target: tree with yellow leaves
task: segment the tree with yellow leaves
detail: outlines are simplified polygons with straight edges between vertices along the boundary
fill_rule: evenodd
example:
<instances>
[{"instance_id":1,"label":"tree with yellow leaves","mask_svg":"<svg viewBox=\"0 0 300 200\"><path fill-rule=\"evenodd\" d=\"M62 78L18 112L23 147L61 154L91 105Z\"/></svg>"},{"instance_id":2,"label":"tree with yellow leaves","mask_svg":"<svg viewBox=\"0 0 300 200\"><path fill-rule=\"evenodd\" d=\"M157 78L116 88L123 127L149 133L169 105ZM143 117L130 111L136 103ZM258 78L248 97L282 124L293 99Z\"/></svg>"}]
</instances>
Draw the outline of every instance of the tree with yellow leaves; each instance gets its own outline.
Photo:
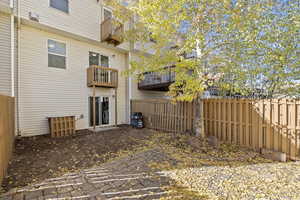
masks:
<instances>
[{"instance_id":1,"label":"tree with yellow leaves","mask_svg":"<svg viewBox=\"0 0 300 200\"><path fill-rule=\"evenodd\" d=\"M300 8L298 0L139 0L128 3L126 9L121 9L120 1L105 1L115 8L115 16L124 22L130 21L134 24L126 31L125 36L126 41L138 44L144 48L139 55L141 59L131 62L131 68L127 73L142 78L143 72L154 71L165 73L165 66L175 66L172 70L176 71L176 80L170 87L169 95L176 100L192 101L199 98L208 87L215 86L226 93L232 95L237 94L248 95L260 92L259 96L272 97L276 94L292 94L299 93L299 87L296 83L300 80L299 59L299 52ZM153 54L149 56L145 54L149 49ZM199 135L203 132L200 127L197 134ZM201 107L197 106L200 117Z\"/></svg>"}]
</instances>

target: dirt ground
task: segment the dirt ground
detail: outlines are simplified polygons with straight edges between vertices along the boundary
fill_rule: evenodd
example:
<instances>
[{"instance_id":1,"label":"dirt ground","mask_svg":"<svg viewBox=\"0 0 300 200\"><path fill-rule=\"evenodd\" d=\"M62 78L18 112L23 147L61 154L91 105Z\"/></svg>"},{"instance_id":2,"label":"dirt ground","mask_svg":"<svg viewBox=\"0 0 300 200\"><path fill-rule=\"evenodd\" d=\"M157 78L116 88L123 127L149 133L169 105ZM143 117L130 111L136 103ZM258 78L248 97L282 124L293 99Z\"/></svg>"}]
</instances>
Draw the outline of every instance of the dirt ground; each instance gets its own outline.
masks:
<instances>
[{"instance_id":1,"label":"dirt ground","mask_svg":"<svg viewBox=\"0 0 300 200\"><path fill-rule=\"evenodd\" d=\"M149 168L148 174L153 171L158 172L169 180L167 185L162 188L169 195L161 199L179 199L190 200L207 199L211 200L228 199L270 199L279 200L283 199L300 200L300 162L278 163L265 158L257 152L244 148L220 142L218 146L212 146L205 140L192 136L181 134L171 134L143 129L133 129L126 126L119 129L97 133L82 132L73 137L57 139L53 139L48 136L41 136L33 138L23 138L17 141L15 155L9 169L9 173L3 185L5 190L30 184L35 190L28 190L29 194L37 189L33 184L51 178L59 177L70 172L77 172L82 175L82 169L88 169L92 172L99 167L106 170L114 168L119 168L107 176L101 176L99 180L92 183L104 183L103 178L108 178L111 189L121 191L127 195L129 189L124 187L130 187L130 191L135 191L146 186L144 176L141 180L131 179L143 185L131 190L131 184L116 183L116 185L111 185L112 181L125 180L115 177L124 176L118 169L133 169L128 176L140 174L140 170ZM112 194L110 190L103 194ZM165 161L158 158L165 157ZM180 198L168 198L174 196ZM155 183L155 187L160 184ZM113 193L120 195L122 193Z\"/></svg>"},{"instance_id":2,"label":"dirt ground","mask_svg":"<svg viewBox=\"0 0 300 200\"><path fill-rule=\"evenodd\" d=\"M65 173L77 171L99 165L114 157L117 157L118 152L123 151L131 151L135 148L140 145L152 135L154 132L147 129L133 129L127 126L122 126L120 128L97 133L93 133L88 131L82 131L71 137L54 139L47 135L27 138L23 138L16 140L14 155L9 167L8 174L2 185L2 193L16 187L21 187L47 179L57 177Z\"/></svg>"}]
</instances>

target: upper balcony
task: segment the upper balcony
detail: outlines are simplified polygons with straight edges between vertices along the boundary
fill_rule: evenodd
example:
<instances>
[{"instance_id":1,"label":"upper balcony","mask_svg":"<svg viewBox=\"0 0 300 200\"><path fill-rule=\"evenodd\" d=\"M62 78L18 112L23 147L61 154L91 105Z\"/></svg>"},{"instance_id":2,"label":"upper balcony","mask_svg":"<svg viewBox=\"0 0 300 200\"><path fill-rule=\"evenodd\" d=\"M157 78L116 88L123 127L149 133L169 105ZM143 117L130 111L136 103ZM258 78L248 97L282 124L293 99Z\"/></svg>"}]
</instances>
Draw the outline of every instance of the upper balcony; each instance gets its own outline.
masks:
<instances>
[{"instance_id":1,"label":"upper balcony","mask_svg":"<svg viewBox=\"0 0 300 200\"><path fill-rule=\"evenodd\" d=\"M118 86L118 70L110 68L98 66L90 66L87 70L87 83L88 87L100 87L113 88L117 88Z\"/></svg>"},{"instance_id":2,"label":"upper balcony","mask_svg":"<svg viewBox=\"0 0 300 200\"><path fill-rule=\"evenodd\" d=\"M112 44L116 46L122 43L123 42L124 26L124 25L120 23L116 20L112 18L107 18L109 19L104 20L101 25L101 40L102 42L106 42L110 44Z\"/></svg>"},{"instance_id":3,"label":"upper balcony","mask_svg":"<svg viewBox=\"0 0 300 200\"><path fill-rule=\"evenodd\" d=\"M175 72L171 70L172 68L173 67L168 67L169 71L163 74L159 72L148 72L144 73L144 79L139 82L138 85L138 89L143 90L162 91L167 91L169 90L169 86L175 81Z\"/></svg>"}]
</instances>

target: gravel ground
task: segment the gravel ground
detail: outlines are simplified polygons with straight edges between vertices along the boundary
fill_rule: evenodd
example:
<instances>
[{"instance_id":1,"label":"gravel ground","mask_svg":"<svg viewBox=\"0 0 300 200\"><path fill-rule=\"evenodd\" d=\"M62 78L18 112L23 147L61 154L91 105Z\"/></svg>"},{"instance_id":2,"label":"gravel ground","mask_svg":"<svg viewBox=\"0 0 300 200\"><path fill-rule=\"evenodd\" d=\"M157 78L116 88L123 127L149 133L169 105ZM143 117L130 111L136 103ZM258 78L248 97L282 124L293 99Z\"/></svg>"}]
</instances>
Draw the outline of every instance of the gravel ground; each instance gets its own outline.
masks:
<instances>
[{"instance_id":1,"label":"gravel ground","mask_svg":"<svg viewBox=\"0 0 300 200\"><path fill-rule=\"evenodd\" d=\"M236 200L300 200L300 162L294 162L280 163L265 159L259 154L248 149L245 149L235 146L223 144L217 149L208 146L207 143L198 141L197 145L197 138L180 136L178 139L172 140L163 136L157 136L156 140L161 141L162 147L173 158L179 161L177 166L172 166L165 163L153 163L152 166L157 168L164 169L166 175L172 179L177 186L187 188L191 191L198 193L198 195L206 198L201 199L219 200L221 199Z\"/></svg>"},{"instance_id":2,"label":"gravel ground","mask_svg":"<svg viewBox=\"0 0 300 200\"><path fill-rule=\"evenodd\" d=\"M190 168L170 171L166 173L171 178L182 185L187 187L194 191L207 195L209 199L230 199L253 200L259 199L264 200L300 200L300 170L299 163L265 163L263 164L258 164L235 167L225 166L214 166L195 168Z\"/></svg>"}]
</instances>

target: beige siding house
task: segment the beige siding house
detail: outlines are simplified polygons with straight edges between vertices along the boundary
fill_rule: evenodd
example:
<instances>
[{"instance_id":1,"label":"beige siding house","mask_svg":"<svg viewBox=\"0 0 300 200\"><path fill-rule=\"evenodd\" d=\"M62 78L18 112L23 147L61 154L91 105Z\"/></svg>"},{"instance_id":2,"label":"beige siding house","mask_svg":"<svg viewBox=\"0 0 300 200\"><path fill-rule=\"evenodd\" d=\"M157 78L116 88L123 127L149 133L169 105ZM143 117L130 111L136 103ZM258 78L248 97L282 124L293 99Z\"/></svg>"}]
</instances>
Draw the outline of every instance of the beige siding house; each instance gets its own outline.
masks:
<instances>
[{"instance_id":1,"label":"beige siding house","mask_svg":"<svg viewBox=\"0 0 300 200\"><path fill-rule=\"evenodd\" d=\"M67 116L76 116L76 129L90 129L95 125L100 128L120 124L128 124L130 120L130 99L157 98L165 97L165 92L140 89L136 80L122 76L120 72L130 68L130 61L138 58L129 47L136 46L123 43L117 46L109 44L110 40L103 41L103 32L106 28L103 24L111 19L113 13L110 8L105 8L101 1L93 0L76 1L66 0L21 0L14 4L19 6L15 13L15 24L19 26L13 33L18 39L12 40L11 25L11 18L9 12L0 12L0 45L0 94L12 95L12 74L15 70L16 87L15 94L17 101L17 122L18 136L29 136L45 134L49 133L48 117ZM12 72L11 56L13 56L11 46L13 40L17 47L15 65ZM91 68L95 70L92 74L88 73ZM114 74L118 70L118 79ZM0 0L0 4L4 2L9 0ZM125 29L130 24L124 24ZM117 81L117 85L111 84ZM102 67L91 67L97 65Z\"/></svg>"}]
</instances>

